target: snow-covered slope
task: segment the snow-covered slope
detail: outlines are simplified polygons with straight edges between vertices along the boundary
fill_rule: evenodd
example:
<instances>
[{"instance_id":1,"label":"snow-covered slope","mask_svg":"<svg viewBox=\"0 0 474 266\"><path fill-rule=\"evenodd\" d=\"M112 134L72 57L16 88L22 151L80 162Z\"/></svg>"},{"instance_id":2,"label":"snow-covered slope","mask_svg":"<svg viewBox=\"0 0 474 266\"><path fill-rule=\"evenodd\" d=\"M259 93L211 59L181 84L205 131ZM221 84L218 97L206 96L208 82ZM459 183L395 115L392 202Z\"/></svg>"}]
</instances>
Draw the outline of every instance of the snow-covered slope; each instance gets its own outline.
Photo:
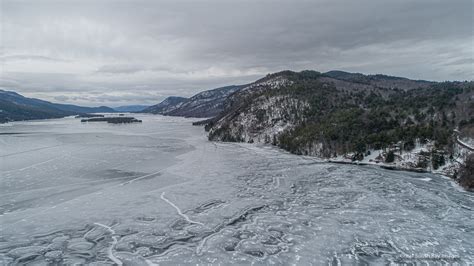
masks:
<instances>
[{"instance_id":1,"label":"snow-covered slope","mask_svg":"<svg viewBox=\"0 0 474 266\"><path fill-rule=\"evenodd\" d=\"M158 104L149 107L141 111L141 112L146 113L160 114L164 114L173 110L180 107L184 102L188 100L187 98L182 97L170 96Z\"/></svg>"},{"instance_id":2,"label":"snow-covered slope","mask_svg":"<svg viewBox=\"0 0 474 266\"><path fill-rule=\"evenodd\" d=\"M218 119L209 132L210 139L215 140L227 141L264 142L268 143L273 142L275 137L280 133L294 126L298 113L303 113L308 103L283 95L268 96L259 94L266 92L285 86L291 85L291 81L282 76L278 76L273 78L265 79L258 81L243 88L237 93L228 98L227 104L229 109L223 116ZM291 114L288 110L295 110ZM250 102L247 98L253 98Z\"/></svg>"},{"instance_id":3,"label":"snow-covered slope","mask_svg":"<svg viewBox=\"0 0 474 266\"><path fill-rule=\"evenodd\" d=\"M224 103L228 96L244 87L245 85L233 86L228 86L205 91L199 93L189 98L177 97L169 97L159 104L152 106L141 112L167 115L172 116L195 117L203 118L216 116L224 109Z\"/></svg>"},{"instance_id":4,"label":"snow-covered slope","mask_svg":"<svg viewBox=\"0 0 474 266\"><path fill-rule=\"evenodd\" d=\"M164 114L173 116L194 117L212 117L218 115L222 111L224 106L224 102L228 96L245 86L237 86L233 85L205 91L204 91L195 95L190 98L177 108Z\"/></svg>"},{"instance_id":5,"label":"snow-covered slope","mask_svg":"<svg viewBox=\"0 0 474 266\"><path fill-rule=\"evenodd\" d=\"M456 178L459 172L459 170L465 163L468 156L472 153L472 149L467 148L459 143L455 142L452 147L451 155L444 154L443 165L437 165L433 163L432 157L441 152L436 147L434 141L429 141L426 143L421 143L418 141L414 149L407 151L399 148L400 145L395 145L389 149L370 150L361 160L354 161L355 153L347 153L327 160L331 162L339 162L359 164L365 164L376 165L396 169L423 171L436 173ZM394 162L386 162L388 151L394 151Z\"/></svg>"}]
</instances>

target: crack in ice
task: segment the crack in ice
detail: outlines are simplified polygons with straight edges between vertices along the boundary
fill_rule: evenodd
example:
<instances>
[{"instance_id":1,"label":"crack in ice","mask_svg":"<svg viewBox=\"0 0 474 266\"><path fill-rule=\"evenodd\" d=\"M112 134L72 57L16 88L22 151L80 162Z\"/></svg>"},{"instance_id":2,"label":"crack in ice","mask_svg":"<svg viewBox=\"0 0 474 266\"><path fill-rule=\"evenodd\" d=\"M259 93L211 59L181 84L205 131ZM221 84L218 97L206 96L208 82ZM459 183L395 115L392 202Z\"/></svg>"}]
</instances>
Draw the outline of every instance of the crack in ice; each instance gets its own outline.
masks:
<instances>
[{"instance_id":1,"label":"crack in ice","mask_svg":"<svg viewBox=\"0 0 474 266\"><path fill-rule=\"evenodd\" d=\"M162 170L149 174L142 176L136 178L120 184L121 186L130 184L134 182L151 176L156 175L162 172L164 170Z\"/></svg>"},{"instance_id":2,"label":"crack in ice","mask_svg":"<svg viewBox=\"0 0 474 266\"><path fill-rule=\"evenodd\" d=\"M108 257L115 263L121 266L122 265L123 265L122 261L121 261L113 254L113 250L118 241L117 237L113 235L115 234L115 232L112 228L103 224L99 223L93 223L108 230L112 235L112 239L113 239L112 245L108 248Z\"/></svg>"},{"instance_id":3,"label":"crack in ice","mask_svg":"<svg viewBox=\"0 0 474 266\"><path fill-rule=\"evenodd\" d=\"M175 208L178 214L179 215L184 218L187 222L194 224L204 225L205 224L195 221L191 220L188 216L183 213L182 213L181 209L172 202L166 198L165 197L165 192L162 192L161 196L160 196L162 200L163 200L173 207L174 208Z\"/></svg>"},{"instance_id":4,"label":"crack in ice","mask_svg":"<svg viewBox=\"0 0 474 266\"><path fill-rule=\"evenodd\" d=\"M40 165L45 164L52 161L59 159L57 158L62 158L65 156L58 156L51 159L41 162L27 166L26 166L22 168L9 170L3 171L0 173L6 173L18 171L23 171L30 168L33 168Z\"/></svg>"}]
</instances>

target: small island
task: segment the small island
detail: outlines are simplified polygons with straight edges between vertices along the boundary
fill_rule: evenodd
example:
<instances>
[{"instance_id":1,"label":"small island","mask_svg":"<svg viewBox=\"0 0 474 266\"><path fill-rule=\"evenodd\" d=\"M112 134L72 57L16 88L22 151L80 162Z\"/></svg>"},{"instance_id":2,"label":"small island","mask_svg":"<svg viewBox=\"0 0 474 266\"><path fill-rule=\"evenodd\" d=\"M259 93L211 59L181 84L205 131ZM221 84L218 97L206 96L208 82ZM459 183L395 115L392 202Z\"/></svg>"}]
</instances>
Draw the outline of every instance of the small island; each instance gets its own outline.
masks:
<instances>
[{"instance_id":1,"label":"small island","mask_svg":"<svg viewBox=\"0 0 474 266\"><path fill-rule=\"evenodd\" d=\"M132 117L93 117L95 118L83 119L82 118L81 122L105 122L115 124L134 123L140 123L143 121Z\"/></svg>"}]
</instances>

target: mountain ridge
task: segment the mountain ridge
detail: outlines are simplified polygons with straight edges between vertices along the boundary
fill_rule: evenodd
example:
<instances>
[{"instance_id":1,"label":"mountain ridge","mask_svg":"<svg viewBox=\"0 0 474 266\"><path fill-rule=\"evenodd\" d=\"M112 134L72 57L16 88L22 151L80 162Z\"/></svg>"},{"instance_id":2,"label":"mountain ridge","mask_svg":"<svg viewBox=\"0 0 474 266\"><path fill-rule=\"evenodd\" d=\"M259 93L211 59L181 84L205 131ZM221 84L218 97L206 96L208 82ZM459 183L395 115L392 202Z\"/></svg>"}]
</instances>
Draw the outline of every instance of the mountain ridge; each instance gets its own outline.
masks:
<instances>
[{"instance_id":1,"label":"mountain ridge","mask_svg":"<svg viewBox=\"0 0 474 266\"><path fill-rule=\"evenodd\" d=\"M224 103L228 96L244 87L246 85L232 85L200 92L189 98L173 96L167 98L163 101L142 111L142 112L174 116L193 117L204 118L216 116L223 110Z\"/></svg>"},{"instance_id":2,"label":"mountain ridge","mask_svg":"<svg viewBox=\"0 0 474 266\"><path fill-rule=\"evenodd\" d=\"M173 110L180 107L184 102L188 100L188 98L176 96L169 96L159 103L155 105L150 106L141 111L142 113L163 114L164 114Z\"/></svg>"},{"instance_id":3,"label":"mountain ridge","mask_svg":"<svg viewBox=\"0 0 474 266\"><path fill-rule=\"evenodd\" d=\"M54 103L34 98L29 98L12 91L0 90L0 123L3 123L11 121L40 119L57 118L61 118L67 116L87 113L110 112L116 112L113 109L105 106L95 107L84 107L75 105Z\"/></svg>"},{"instance_id":4,"label":"mountain ridge","mask_svg":"<svg viewBox=\"0 0 474 266\"><path fill-rule=\"evenodd\" d=\"M114 107L113 109L117 112L140 112L149 107L148 105L124 105L126 106L122 106Z\"/></svg>"}]
</instances>

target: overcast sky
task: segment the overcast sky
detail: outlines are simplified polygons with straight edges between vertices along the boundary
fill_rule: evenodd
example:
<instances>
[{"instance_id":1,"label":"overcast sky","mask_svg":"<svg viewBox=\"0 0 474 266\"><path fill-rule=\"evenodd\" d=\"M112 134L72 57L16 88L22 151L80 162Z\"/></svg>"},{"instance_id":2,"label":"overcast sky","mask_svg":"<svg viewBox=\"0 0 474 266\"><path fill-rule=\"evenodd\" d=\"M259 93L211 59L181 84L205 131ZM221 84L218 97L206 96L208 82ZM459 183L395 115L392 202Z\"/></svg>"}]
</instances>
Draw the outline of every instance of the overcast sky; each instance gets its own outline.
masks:
<instances>
[{"instance_id":1,"label":"overcast sky","mask_svg":"<svg viewBox=\"0 0 474 266\"><path fill-rule=\"evenodd\" d=\"M312 69L320 71L341 70L371 74L380 73L429 80L472 80L474 76L474 9L472 0L311 0L265 1L251 0L137 1L81 0L46 1L40 0L0 0L1 31L0 40L0 88L52 101L88 105L155 104L168 95L190 96L199 91L226 85L247 83L269 73L287 69L295 70Z\"/></svg>"}]
</instances>

